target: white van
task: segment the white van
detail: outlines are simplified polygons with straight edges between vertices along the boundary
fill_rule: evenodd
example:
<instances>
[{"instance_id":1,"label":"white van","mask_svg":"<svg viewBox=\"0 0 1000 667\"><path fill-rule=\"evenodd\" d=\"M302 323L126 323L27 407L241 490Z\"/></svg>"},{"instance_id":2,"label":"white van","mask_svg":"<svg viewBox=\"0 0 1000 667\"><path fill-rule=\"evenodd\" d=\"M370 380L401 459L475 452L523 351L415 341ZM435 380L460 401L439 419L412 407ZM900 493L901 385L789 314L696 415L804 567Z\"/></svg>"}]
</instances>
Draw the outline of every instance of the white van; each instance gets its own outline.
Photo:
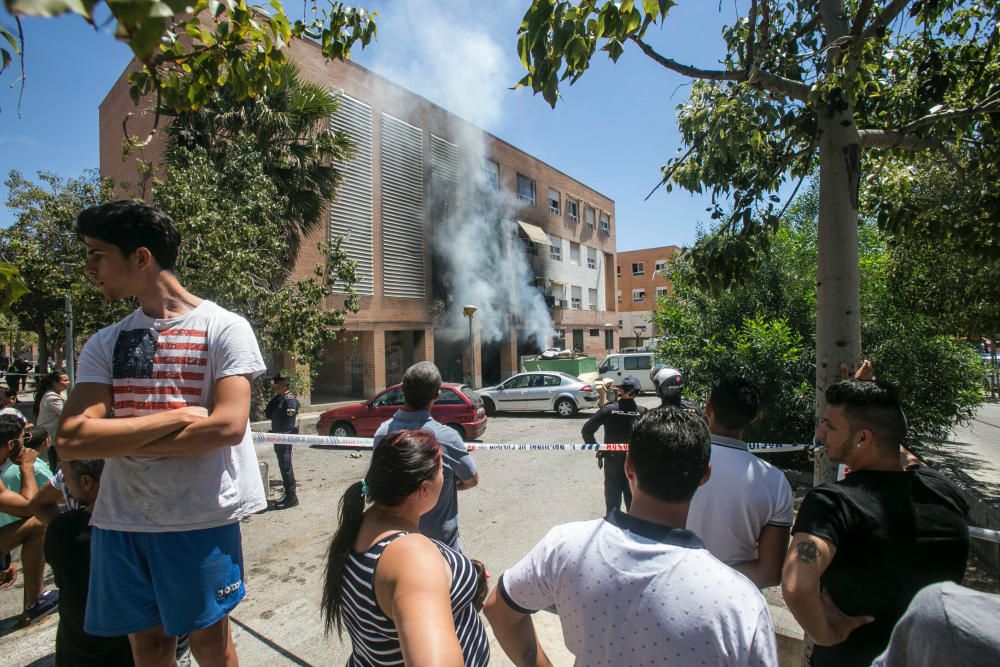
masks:
<instances>
[{"instance_id":1,"label":"white van","mask_svg":"<svg viewBox=\"0 0 1000 667\"><path fill-rule=\"evenodd\" d=\"M654 352L635 352L633 353L618 353L610 354L598 365L598 374L601 379L610 379L615 385L620 384L623 379L630 375L640 380L642 392L655 392L655 387L650 376L650 372L654 364Z\"/></svg>"}]
</instances>

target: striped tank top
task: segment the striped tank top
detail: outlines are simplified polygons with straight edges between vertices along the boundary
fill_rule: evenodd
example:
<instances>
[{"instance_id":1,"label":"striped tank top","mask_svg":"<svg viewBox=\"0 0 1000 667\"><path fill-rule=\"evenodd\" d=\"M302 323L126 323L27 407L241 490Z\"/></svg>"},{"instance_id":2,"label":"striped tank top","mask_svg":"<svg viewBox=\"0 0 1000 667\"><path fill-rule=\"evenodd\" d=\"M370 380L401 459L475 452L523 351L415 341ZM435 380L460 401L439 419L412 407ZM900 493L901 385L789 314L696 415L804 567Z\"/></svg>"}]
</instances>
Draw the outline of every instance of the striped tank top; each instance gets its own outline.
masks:
<instances>
[{"instance_id":1,"label":"striped tank top","mask_svg":"<svg viewBox=\"0 0 1000 667\"><path fill-rule=\"evenodd\" d=\"M393 622L379 609L374 592L374 576L378 560L386 547L394 540L408 533L400 531L379 541L363 554L350 553L346 563L342 593L341 616L352 642L353 651L346 667L370 667L404 664L397 630ZM486 666L489 662L489 645L483 625L472 602L477 588L478 576L471 560L436 540L432 540L442 554L452 574L449 594L455 627L466 667Z\"/></svg>"}]
</instances>

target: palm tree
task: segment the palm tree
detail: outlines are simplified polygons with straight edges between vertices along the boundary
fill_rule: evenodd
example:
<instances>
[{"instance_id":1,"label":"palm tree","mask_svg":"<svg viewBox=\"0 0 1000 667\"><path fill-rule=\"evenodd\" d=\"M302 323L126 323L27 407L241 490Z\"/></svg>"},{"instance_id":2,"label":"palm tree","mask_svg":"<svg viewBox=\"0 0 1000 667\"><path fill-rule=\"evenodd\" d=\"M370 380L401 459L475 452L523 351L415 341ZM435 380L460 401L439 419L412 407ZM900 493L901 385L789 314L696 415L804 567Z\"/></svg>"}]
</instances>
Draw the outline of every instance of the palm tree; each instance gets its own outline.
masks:
<instances>
[{"instance_id":1,"label":"palm tree","mask_svg":"<svg viewBox=\"0 0 1000 667\"><path fill-rule=\"evenodd\" d=\"M236 102L228 87L223 87L210 104L198 110L177 115L168 127L167 160L177 151L203 147L217 164L223 162L236 144L246 145L248 139L263 158L265 172L288 199L284 216L287 237L286 254L282 262L290 268L303 239L319 225L325 204L333 198L341 179L341 172L333 165L351 159L351 147L347 135L330 129L329 120L339 106L327 87L299 78L299 68L293 63L287 62L275 69L275 81L261 97Z\"/></svg>"}]
</instances>

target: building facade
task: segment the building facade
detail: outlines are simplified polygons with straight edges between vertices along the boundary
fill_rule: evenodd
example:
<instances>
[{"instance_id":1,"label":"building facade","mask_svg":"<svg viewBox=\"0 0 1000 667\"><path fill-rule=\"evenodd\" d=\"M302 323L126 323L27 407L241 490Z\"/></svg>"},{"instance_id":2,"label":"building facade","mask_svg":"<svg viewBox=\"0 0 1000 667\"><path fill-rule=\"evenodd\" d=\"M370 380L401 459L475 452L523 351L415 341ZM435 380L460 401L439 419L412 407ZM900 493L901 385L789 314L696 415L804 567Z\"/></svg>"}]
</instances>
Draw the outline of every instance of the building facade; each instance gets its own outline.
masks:
<instances>
[{"instance_id":1,"label":"building facade","mask_svg":"<svg viewBox=\"0 0 1000 667\"><path fill-rule=\"evenodd\" d=\"M666 266L681 250L677 245L622 252L617 254L616 274L618 281L616 297L619 318L618 323L622 347L640 347L653 338L662 335L656 328L653 318L657 300L670 291L670 283L665 274Z\"/></svg>"},{"instance_id":2,"label":"building facade","mask_svg":"<svg viewBox=\"0 0 1000 667\"><path fill-rule=\"evenodd\" d=\"M551 346L572 347L599 357L617 344L614 201L594 189L403 88L352 62L325 61L315 45L297 40L288 48L303 77L328 87L339 101L339 112L330 120L333 128L348 134L354 147L354 159L342 165L343 183L327 214L330 223L303 241L293 276L305 278L322 259L317 243L338 237L358 267L359 312L348 315L344 335L328 346L313 384L313 401L346 396L367 397L399 381L405 368L419 360L435 361L447 379L470 382L476 387L500 381L520 369L520 357ZM442 238L441 227L455 218L455 207L469 197L468 180L486 184L511 213L479 237L511 235L498 246L529 267L528 294L516 285L499 285L497 292L508 296L501 334L486 335L482 318L484 303L469 322L447 318L447 312L461 307L450 292L457 278L449 273L449 254L476 251L478 242L467 237ZM123 118L137 110L127 95L126 70L100 106L101 174L118 182L135 180L135 163L122 160ZM546 341L529 332L522 316L526 300L543 299L551 325ZM140 135L150 127L151 119L134 115L128 133ZM157 160L161 147L153 142L143 158ZM329 307L338 307L343 300L331 295Z\"/></svg>"}]
</instances>

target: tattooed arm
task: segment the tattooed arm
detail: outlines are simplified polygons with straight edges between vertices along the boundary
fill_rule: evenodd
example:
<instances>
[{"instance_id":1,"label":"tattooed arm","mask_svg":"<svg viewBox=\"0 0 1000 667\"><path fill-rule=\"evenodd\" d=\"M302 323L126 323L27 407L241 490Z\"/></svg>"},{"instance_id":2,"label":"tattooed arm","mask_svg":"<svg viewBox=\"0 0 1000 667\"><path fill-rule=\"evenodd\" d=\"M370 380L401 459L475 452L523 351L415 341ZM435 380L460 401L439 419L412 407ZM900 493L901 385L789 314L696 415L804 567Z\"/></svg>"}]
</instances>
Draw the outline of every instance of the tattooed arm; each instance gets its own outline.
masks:
<instances>
[{"instance_id":1,"label":"tattooed arm","mask_svg":"<svg viewBox=\"0 0 1000 667\"><path fill-rule=\"evenodd\" d=\"M841 643L858 627L874 620L871 616L848 617L838 608L826 592L821 591L820 578L829 566L836 552L836 547L825 539L807 533L799 532L794 535L786 557L782 573L782 590L785 601L798 622L816 644L827 646Z\"/></svg>"}]
</instances>

